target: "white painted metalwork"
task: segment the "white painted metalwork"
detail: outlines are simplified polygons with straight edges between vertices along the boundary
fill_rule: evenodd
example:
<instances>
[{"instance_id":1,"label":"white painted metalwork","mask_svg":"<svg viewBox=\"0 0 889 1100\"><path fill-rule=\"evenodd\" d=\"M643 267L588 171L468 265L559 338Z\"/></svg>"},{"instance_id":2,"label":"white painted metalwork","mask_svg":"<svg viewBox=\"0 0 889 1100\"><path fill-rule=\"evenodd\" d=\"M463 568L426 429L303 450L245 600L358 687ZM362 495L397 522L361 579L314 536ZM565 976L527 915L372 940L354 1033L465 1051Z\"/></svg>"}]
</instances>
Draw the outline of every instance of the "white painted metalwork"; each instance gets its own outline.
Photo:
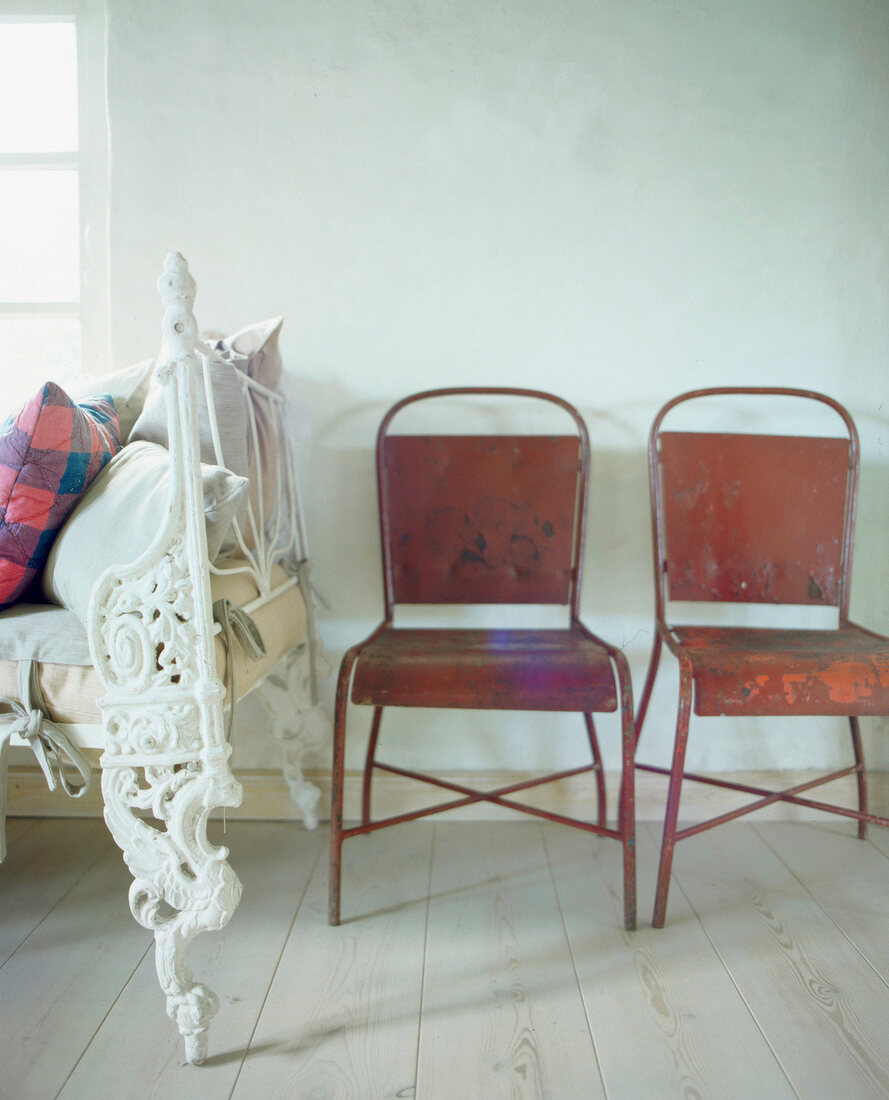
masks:
<instances>
[{"instance_id":1,"label":"white painted metalwork","mask_svg":"<svg viewBox=\"0 0 889 1100\"><path fill-rule=\"evenodd\" d=\"M235 371L242 388L248 426L249 448L255 458L249 502L244 516L235 518L233 529L236 545L234 552L209 566L211 574L246 573L253 579L260 595L242 608L250 615L294 585L301 587L307 614L307 642L287 657L282 668L262 683L262 699L270 721L269 736L280 745L283 756L282 771L293 801L300 806L305 824L311 829L318 823L315 809L321 792L305 778L301 765L306 752L319 746L328 736L329 722L320 709L317 676L330 672L322 655L315 611L315 598L325 602L312 584L307 536L302 511L296 461L288 425L286 397L280 392L269 389L243 371ZM266 401L271 418L278 462L270 511L267 515L257 414L250 393L260 394ZM216 415L210 362L226 363L220 354L198 338L194 346L202 361L202 376L215 457L218 465L226 466ZM271 569L278 562L291 574L286 582L274 584Z\"/></svg>"},{"instance_id":2,"label":"white painted metalwork","mask_svg":"<svg viewBox=\"0 0 889 1100\"><path fill-rule=\"evenodd\" d=\"M224 927L238 903L242 887L227 860L227 850L210 845L206 821L214 808L239 806L243 794L230 769L223 713L224 688L216 668L210 584L202 497L196 403L198 355L215 354L199 341L193 309L195 284L180 253L169 254L158 286L165 308L163 328L169 352L157 375L165 390L172 472L168 517L153 543L133 564L104 573L91 596L88 631L94 665L108 693L100 700L106 737L101 760L105 818L133 876L129 902L135 918L155 935L157 972L170 1014L185 1039L188 1061L198 1063L206 1058L208 1024L219 1006L215 994L193 977L186 958L189 941L199 933ZM285 776L310 828L316 823L317 790L301 775L303 751L319 739L320 725L313 669L316 636L305 543L296 495L295 467L278 394L275 398L284 471L271 518L263 515L261 490L255 494L260 514L249 516L250 546L238 528L240 559L223 567L251 573L260 593L253 610L293 584L302 583L312 643L295 652L272 677L266 701L274 736L285 750ZM271 586L271 565L290 553L298 571L285 585Z\"/></svg>"}]
</instances>

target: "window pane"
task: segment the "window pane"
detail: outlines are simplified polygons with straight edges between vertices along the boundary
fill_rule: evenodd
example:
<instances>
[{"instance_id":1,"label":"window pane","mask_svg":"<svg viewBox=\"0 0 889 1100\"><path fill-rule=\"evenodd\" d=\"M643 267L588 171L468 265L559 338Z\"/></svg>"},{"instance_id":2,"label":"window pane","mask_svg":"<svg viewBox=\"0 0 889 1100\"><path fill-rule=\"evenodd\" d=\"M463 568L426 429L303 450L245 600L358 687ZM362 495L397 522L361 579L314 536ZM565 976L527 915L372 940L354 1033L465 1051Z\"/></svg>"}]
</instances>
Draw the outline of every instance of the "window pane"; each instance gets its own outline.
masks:
<instances>
[{"instance_id":1,"label":"window pane","mask_svg":"<svg viewBox=\"0 0 889 1100\"><path fill-rule=\"evenodd\" d=\"M45 152L68 152L78 149L76 36L74 23L45 23L29 24L0 22L0 125L0 153Z\"/></svg>"},{"instance_id":2,"label":"window pane","mask_svg":"<svg viewBox=\"0 0 889 1100\"><path fill-rule=\"evenodd\" d=\"M57 381L64 387L66 380L76 373L80 359L80 322L74 318L45 317L32 319L14 319L0 317L0 374L4 380L0 392L0 421L18 410L25 401L47 380Z\"/></svg>"},{"instance_id":3,"label":"window pane","mask_svg":"<svg viewBox=\"0 0 889 1100\"><path fill-rule=\"evenodd\" d=\"M71 170L8 170L0 172L0 241L2 245L2 262L0 266L0 301L15 302L70 302L79 300L78 197L78 174Z\"/></svg>"}]
</instances>

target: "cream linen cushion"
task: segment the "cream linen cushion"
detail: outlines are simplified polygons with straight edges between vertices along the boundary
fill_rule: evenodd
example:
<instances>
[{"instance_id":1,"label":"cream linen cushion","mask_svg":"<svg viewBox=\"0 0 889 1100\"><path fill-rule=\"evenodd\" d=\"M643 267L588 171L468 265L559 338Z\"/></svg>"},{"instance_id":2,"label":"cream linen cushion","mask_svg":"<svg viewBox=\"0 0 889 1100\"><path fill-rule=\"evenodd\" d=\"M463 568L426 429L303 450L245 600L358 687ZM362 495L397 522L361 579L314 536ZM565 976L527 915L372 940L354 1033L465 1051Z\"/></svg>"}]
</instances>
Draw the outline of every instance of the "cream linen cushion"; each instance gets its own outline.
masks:
<instances>
[{"instance_id":1,"label":"cream linen cushion","mask_svg":"<svg viewBox=\"0 0 889 1100\"><path fill-rule=\"evenodd\" d=\"M208 366L213 395L213 400L222 453L222 465L239 476L248 477L248 420L242 382L235 366L227 362L218 363L210 362ZM151 386L142 411L126 442L142 440L168 446L169 438L164 389L155 379ZM199 358L196 384L197 388L196 408L198 423L201 462L210 465L220 462L214 448L204 381L204 363Z\"/></svg>"},{"instance_id":2,"label":"cream linen cushion","mask_svg":"<svg viewBox=\"0 0 889 1100\"><path fill-rule=\"evenodd\" d=\"M38 679L47 707L47 716L52 720L64 723L101 724L102 719L97 700L106 692L92 665L59 664L60 645L70 646L63 636L66 627L76 644L87 645L84 629L72 612L55 607L46 610L57 614L55 630L48 617L43 623L51 634L35 640L35 659L39 660ZM306 609L298 586L291 586L279 596L251 614L263 638L267 653L259 662L250 661L236 642L234 660L239 699L273 668L278 659L302 641L306 631ZM19 700L18 660L27 658L13 641L5 642L5 622L18 608L0 614L0 697ZM228 598L242 607L258 596L258 590L247 574L211 575L212 600ZM223 682L227 683L227 653L220 634L215 639L216 670ZM275 587L287 580L287 575L280 567L274 566L271 582Z\"/></svg>"},{"instance_id":3,"label":"cream linen cushion","mask_svg":"<svg viewBox=\"0 0 889 1100\"><path fill-rule=\"evenodd\" d=\"M166 518L171 478L170 454L162 447L145 441L127 445L99 474L60 530L54 542L43 574L42 585L44 593L51 602L74 610L82 622L86 623L90 594L100 574L110 567L125 565L135 560L153 542ZM217 556L231 526L235 512L247 489L247 480L217 466L201 466L208 549L211 560Z\"/></svg>"},{"instance_id":4,"label":"cream linen cushion","mask_svg":"<svg viewBox=\"0 0 889 1100\"><path fill-rule=\"evenodd\" d=\"M283 373L283 364L279 348L279 337L284 318L280 316L252 324L229 336L205 332L204 338L219 356L270 391L278 391ZM248 389L248 396L253 408L256 430L255 442L251 432L248 438L249 477L255 519L259 521L259 486L261 477L263 513L267 527L271 521L279 490L280 462L278 447L277 418L273 400L254 389ZM253 542L250 531L242 531L248 546Z\"/></svg>"},{"instance_id":5,"label":"cream linen cushion","mask_svg":"<svg viewBox=\"0 0 889 1100\"><path fill-rule=\"evenodd\" d=\"M125 444L144 406L154 374L155 360L147 359L131 366L100 375L79 374L61 383L74 401L79 402L91 396L108 394L112 400L119 418L121 443Z\"/></svg>"}]
</instances>

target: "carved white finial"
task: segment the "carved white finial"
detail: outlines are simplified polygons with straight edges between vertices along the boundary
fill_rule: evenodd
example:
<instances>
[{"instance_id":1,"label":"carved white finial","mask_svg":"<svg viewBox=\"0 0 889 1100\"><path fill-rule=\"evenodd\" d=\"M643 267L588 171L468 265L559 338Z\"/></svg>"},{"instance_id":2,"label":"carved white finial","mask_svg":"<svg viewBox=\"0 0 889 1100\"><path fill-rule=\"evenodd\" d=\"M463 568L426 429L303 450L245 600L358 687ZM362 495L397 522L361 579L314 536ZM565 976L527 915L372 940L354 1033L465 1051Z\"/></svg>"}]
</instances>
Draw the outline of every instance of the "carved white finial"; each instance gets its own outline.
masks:
<instances>
[{"instance_id":1,"label":"carved white finial","mask_svg":"<svg viewBox=\"0 0 889 1100\"><path fill-rule=\"evenodd\" d=\"M170 252L166 258L163 272L158 281L158 291L165 307L165 313L162 324L163 333L169 345L171 362L186 356L192 354L198 334L197 324L193 311L196 289L196 282L189 272L186 260L179 252ZM166 381L165 372L159 371L160 381Z\"/></svg>"}]
</instances>

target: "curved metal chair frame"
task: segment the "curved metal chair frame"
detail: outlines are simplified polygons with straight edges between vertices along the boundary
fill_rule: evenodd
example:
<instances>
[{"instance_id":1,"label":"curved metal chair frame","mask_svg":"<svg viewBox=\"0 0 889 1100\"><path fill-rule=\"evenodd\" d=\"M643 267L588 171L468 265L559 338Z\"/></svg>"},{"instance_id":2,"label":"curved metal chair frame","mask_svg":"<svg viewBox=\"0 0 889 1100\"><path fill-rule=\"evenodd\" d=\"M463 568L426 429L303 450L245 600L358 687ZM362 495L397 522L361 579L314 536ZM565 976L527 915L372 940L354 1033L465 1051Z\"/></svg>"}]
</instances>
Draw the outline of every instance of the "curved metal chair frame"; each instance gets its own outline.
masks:
<instances>
[{"instance_id":1,"label":"curved metal chair frame","mask_svg":"<svg viewBox=\"0 0 889 1100\"><path fill-rule=\"evenodd\" d=\"M484 801L616 839L623 845L625 927L635 928L635 863L632 689L628 665L623 653L586 630L579 618L589 452L588 431L579 413L568 402L544 392L500 387L459 387L425 391L400 400L384 417L376 439L385 607L385 619L367 639L347 650L340 669L335 705L330 868L330 924L340 923L341 846L345 839L436 813ZM487 791L381 761L376 755L383 712L386 705L582 712L593 763ZM394 417L408 406L437 397L526 397L558 406L573 419L576 432L565 436L442 435L395 435L388 432ZM406 629L393 625L394 610L398 604L499 604L563 604L569 609L569 626L563 630ZM350 701L374 706L363 778L362 817L358 826L343 827L343 790L346 717ZM581 821L516 800L517 792L585 772L594 772L598 802L595 822ZM457 797L422 809L372 821L371 786L374 771L383 771L442 788ZM605 780L592 712L619 710L622 723L622 777L618 828L607 826Z\"/></svg>"},{"instance_id":2,"label":"curved metal chair frame","mask_svg":"<svg viewBox=\"0 0 889 1100\"><path fill-rule=\"evenodd\" d=\"M784 388L719 387L686 392L665 404L650 430L649 459L656 601L656 627L650 663L636 718L637 742L645 720L663 645L679 662L679 698L672 768L637 763L637 768L670 776L653 923L663 927L675 842L779 801L855 818L863 839L867 821L889 826L889 820L868 812L866 773L858 716L889 713L889 640L850 622L848 613L859 462L859 441L852 417L837 401L813 391ZM779 792L684 771L692 703L697 715L841 715L849 719L854 764ZM836 412L846 429L843 439L662 431L663 419L678 405L703 397L737 395L790 396L821 402ZM669 625L666 616L667 600L836 606L837 629L763 629ZM757 796L745 806L679 830L676 826L683 778ZM858 810L802 797L805 791L853 773L857 778Z\"/></svg>"}]
</instances>

